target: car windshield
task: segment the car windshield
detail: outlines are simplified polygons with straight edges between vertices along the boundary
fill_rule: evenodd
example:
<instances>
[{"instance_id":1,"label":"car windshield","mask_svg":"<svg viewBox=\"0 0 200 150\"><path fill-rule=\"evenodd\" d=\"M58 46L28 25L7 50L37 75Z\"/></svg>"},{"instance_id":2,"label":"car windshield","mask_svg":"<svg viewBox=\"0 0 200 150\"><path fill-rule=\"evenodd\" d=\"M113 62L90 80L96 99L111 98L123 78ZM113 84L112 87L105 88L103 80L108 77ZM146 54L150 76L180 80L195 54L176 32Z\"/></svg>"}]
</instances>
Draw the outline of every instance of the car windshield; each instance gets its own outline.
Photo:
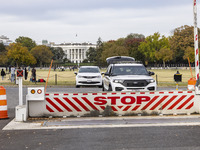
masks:
<instances>
[{"instance_id":1,"label":"car windshield","mask_svg":"<svg viewBox=\"0 0 200 150\"><path fill-rule=\"evenodd\" d=\"M80 68L79 71L79 73L100 73L99 69L97 68Z\"/></svg>"},{"instance_id":2,"label":"car windshield","mask_svg":"<svg viewBox=\"0 0 200 150\"><path fill-rule=\"evenodd\" d=\"M145 67L143 66L114 66L112 71L112 75L149 75Z\"/></svg>"}]
</instances>

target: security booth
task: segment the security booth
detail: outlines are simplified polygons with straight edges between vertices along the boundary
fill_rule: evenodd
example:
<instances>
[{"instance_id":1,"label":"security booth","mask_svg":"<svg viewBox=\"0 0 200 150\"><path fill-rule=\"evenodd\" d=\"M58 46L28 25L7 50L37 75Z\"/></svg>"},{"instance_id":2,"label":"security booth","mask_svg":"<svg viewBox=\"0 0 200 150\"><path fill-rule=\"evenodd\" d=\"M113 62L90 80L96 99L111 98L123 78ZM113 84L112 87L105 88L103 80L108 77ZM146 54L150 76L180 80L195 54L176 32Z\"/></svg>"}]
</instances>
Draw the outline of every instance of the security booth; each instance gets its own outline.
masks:
<instances>
[{"instance_id":1,"label":"security booth","mask_svg":"<svg viewBox=\"0 0 200 150\"><path fill-rule=\"evenodd\" d=\"M181 82L182 82L182 73L181 75L179 71L178 70L176 74L174 74L174 80L176 83L176 90L178 90L178 83Z\"/></svg>"}]
</instances>

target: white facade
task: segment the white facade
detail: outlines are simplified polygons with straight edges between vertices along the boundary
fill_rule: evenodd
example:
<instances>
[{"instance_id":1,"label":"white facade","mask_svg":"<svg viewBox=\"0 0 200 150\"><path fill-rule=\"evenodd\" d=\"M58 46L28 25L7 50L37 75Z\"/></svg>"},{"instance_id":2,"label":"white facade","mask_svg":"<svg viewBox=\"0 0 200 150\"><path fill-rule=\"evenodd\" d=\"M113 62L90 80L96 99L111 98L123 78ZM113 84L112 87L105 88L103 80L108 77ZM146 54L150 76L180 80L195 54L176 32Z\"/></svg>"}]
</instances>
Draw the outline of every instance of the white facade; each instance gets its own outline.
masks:
<instances>
[{"instance_id":1,"label":"white facade","mask_svg":"<svg viewBox=\"0 0 200 150\"><path fill-rule=\"evenodd\" d=\"M95 44L87 43L65 43L63 44L55 44L51 46L54 47L61 47L65 53L66 54L66 58L70 60L72 62L77 63L81 63L84 59L88 58L86 57L86 53L90 47L96 48L96 45Z\"/></svg>"}]
</instances>

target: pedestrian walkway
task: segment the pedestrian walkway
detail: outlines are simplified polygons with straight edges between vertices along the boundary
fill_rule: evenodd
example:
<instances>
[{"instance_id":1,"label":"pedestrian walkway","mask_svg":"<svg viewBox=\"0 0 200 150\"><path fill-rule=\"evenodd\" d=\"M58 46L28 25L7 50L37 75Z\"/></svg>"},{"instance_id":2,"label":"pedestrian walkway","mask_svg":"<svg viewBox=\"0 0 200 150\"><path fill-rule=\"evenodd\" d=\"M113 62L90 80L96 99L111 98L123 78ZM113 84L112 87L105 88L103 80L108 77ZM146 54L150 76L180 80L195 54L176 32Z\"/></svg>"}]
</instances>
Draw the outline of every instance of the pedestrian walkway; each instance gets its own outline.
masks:
<instances>
[{"instance_id":1,"label":"pedestrian walkway","mask_svg":"<svg viewBox=\"0 0 200 150\"><path fill-rule=\"evenodd\" d=\"M175 124L192 123L200 123L200 118L166 118L162 117L156 118L157 117L145 118L126 118L122 117L124 118L118 118L120 119L115 118L111 119L113 118L91 119L84 119L70 120L52 121L46 121L41 125L45 127L60 126L89 126L94 125L92 126L110 125L132 125L137 126L143 125L147 126L147 125L151 126L158 125Z\"/></svg>"},{"instance_id":2,"label":"pedestrian walkway","mask_svg":"<svg viewBox=\"0 0 200 150\"><path fill-rule=\"evenodd\" d=\"M15 122L14 119L6 126L2 129L5 130L19 130L40 129L62 129L83 128L105 128L126 127L141 127L162 126L200 126L200 115L194 115L186 116L182 115L184 116L143 116L137 117L139 116L129 117L98 117L92 118L94 117L74 118L53 118L42 120L38 119L30 120L27 122Z\"/></svg>"}]
</instances>

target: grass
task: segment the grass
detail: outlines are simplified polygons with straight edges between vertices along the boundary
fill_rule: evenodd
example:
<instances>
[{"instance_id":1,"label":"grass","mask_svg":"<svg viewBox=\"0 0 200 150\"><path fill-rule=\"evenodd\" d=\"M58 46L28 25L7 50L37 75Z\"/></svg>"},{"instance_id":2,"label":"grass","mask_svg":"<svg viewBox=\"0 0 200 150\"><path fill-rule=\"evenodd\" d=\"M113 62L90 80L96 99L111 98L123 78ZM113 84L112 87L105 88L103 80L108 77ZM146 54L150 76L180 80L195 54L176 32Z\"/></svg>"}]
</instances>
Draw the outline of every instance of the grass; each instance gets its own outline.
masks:
<instances>
[{"instance_id":1,"label":"grass","mask_svg":"<svg viewBox=\"0 0 200 150\"><path fill-rule=\"evenodd\" d=\"M61 71L57 70L55 71L51 70L48 81L48 85L55 85L56 83L56 75L57 77L57 85L75 85L75 76L74 71L68 71L70 70L65 71ZM38 69L36 71L36 79L43 79L47 81L47 79L49 71L48 69L44 70ZM13 85L16 83L11 83L10 76L10 74L7 74L4 80L0 79L0 85ZM30 81L31 76L31 72L32 71L28 72L28 77L26 81L23 77L23 85L34 85L35 83ZM40 83L38 82L35 84L40 85L44 85L47 83Z\"/></svg>"},{"instance_id":2,"label":"grass","mask_svg":"<svg viewBox=\"0 0 200 150\"><path fill-rule=\"evenodd\" d=\"M156 74L152 77L158 82L158 86L174 86L176 84L174 80L174 74L176 74L177 70L173 69L174 70L170 69L157 69L153 70L149 70L152 71ZM182 82L179 83L179 86L187 86L188 82L188 80L192 77L191 74L190 70L188 69L181 69L181 70L179 69L180 74L182 74ZM196 71L192 70L192 73L195 78L195 72Z\"/></svg>"},{"instance_id":3,"label":"grass","mask_svg":"<svg viewBox=\"0 0 200 150\"><path fill-rule=\"evenodd\" d=\"M74 86L75 84L75 76L74 71L67 70L63 71L55 70L57 71L51 70L49 77L48 84L49 85L56 85L56 75L57 77L57 85L69 85ZM148 71L152 71L156 74L152 77L158 82L158 86L175 86L176 84L174 81L174 75L177 71L178 70L166 69L154 69ZM180 74L182 74L182 82L178 84L180 85L178 86L187 86L187 83L190 78L191 78L191 73L189 69L179 69ZM44 70L40 69L37 69L36 73L37 77L37 79L45 79L47 82L47 79L49 71L48 69ZM5 79L2 82L2 79L0 79L0 85L15 85L15 83L11 83L10 78L10 74L7 74ZM36 84L32 82L30 82L31 74L31 72L28 73L28 78L27 80L23 80L23 84L26 85L34 85ZM36 83L37 85L44 85L47 83ZM195 76L195 72L193 69L193 76ZM105 72L105 70L100 70L103 72ZM76 69L75 71L77 71Z\"/></svg>"}]
</instances>

